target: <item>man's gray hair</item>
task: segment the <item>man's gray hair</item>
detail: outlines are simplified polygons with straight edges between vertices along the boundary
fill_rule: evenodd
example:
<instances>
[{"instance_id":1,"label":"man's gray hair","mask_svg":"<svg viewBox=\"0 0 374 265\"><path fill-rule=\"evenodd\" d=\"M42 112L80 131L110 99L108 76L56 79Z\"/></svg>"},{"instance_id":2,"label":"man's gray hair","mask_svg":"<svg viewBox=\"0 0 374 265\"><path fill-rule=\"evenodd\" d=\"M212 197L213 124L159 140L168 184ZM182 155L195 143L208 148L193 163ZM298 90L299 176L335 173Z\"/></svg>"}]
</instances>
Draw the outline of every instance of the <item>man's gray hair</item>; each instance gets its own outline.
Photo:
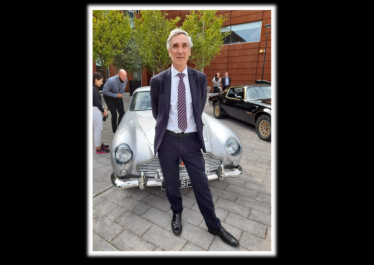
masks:
<instances>
[{"instance_id":1,"label":"man's gray hair","mask_svg":"<svg viewBox=\"0 0 374 265\"><path fill-rule=\"evenodd\" d=\"M186 31L185 31L181 29L177 28L171 31L169 36L167 40L167 45L166 45L168 50L170 50L170 42L172 38L173 37L180 34L183 34L187 36L189 44L189 47L190 51L193 45L191 38Z\"/></svg>"}]
</instances>

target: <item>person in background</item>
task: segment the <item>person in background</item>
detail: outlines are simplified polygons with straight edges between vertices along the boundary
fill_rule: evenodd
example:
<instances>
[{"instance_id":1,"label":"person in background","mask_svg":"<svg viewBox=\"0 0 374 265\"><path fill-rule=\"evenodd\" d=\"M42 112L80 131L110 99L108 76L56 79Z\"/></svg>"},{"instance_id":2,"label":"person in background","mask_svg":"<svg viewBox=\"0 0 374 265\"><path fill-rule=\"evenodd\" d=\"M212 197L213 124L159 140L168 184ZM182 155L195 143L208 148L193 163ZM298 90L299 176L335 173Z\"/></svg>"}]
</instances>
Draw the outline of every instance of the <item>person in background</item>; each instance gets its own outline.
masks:
<instances>
[{"instance_id":1,"label":"person in background","mask_svg":"<svg viewBox=\"0 0 374 265\"><path fill-rule=\"evenodd\" d=\"M217 73L213 79L213 81L212 79L214 89L214 93L220 93L220 84L221 82L220 73Z\"/></svg>"},{"instance_id":2,"label":"person in background","mask_svg":"<svg viewBox=\"0 0 374 265\"><path fill-rule=\"evenodd\" d=\"M128 79L127 78L127 73L124 69L120 69L117 75L109 78L106 82L103 88L103 96L106 103L111 113L112 118L111 116L112 130L114 134L122 118L125 113L122 96L125 90ZM119 114L117 122L117 120L117 110Z\"/></svg>"},{"instance_id":3,"label":"person in background","mask_svg":"<svg viewBox=\"0 0 374 265\"><path fill-rule=\"evenodd\" d=\"M96 153L100 154L101 153L109 153L109 147L108 145L104 145L101 141L101 137L103 128L103 116L107 117L107 113L105 109L104 109L102 105L101 96L98 90L98 89L103 83L103 77L99 72L95 72L94 74L93 72L93 116L94 138L94 142L96 149Z\"/></svg>"},{"instance_id":4,"label":"person in background","mask_svg":"<svg viewBox=\"0 0 374 265\"><path fill-rule=\"evenodd\" d=\"M224 90L230 86L231 81L231 77L228 76L228 72L225 72L225 76L222 79L222 90Z\"/></svg>"}]
</instances>

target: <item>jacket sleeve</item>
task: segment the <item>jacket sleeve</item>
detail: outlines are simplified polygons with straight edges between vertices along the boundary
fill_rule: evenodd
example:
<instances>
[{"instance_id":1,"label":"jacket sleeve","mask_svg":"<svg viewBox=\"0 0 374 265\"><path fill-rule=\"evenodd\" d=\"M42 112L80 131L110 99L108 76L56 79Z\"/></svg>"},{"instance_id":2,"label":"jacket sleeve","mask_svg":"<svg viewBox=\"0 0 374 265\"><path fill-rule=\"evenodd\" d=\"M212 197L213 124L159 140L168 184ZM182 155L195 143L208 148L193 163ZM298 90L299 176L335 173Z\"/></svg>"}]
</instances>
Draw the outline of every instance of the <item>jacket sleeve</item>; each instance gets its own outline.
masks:
<instances>
[{"instance_id":1,"label":"jacket sleeve","mask_svg":"<svg viewBox=\"0 0 374 265\"><path fill-rule=\"evenodd\" d=\"M151 104L153 117L157 120L158 112L158 103L159 87L155 78L153 76L150 80L150 88Z\"/></svg>"},{"instance_id":2,"label":"jacket sleeve","mask_svg":"<svg viewBox=\"0 0 374 265\"><path fill-rule=\"evenodd\" d=\"M201 109L203 113L205 105L207 98L207 78L205 74L204 73L203 79L202 90L201 88L202 92L202 107Z\"/></svg>"},{"instance_id":3,"label":"jacket sleeve","mask_svg":"<svg viewBox=\"0 0 374 265\"><path fill-rule=\"evenodd\" d=\"M117 93L110 92L110 90L112 87L114 83L112 79L108 79L104 85L103 89L102 92L103 90L103 95L105 95L111 97L117 98Z\"/></svg>"},{"instance_id":4,"label":"jacket sleeve","mask_svg":"<svg viewBox=\"0 0 374 265\"><path fill-rule=\"evenodd\" d=\"M93 106L99 107L98 108L103 114L104 110L100 99L100 95L99 93L96 89L95 87L93 90Z\"/></svg>"}]
</instances>

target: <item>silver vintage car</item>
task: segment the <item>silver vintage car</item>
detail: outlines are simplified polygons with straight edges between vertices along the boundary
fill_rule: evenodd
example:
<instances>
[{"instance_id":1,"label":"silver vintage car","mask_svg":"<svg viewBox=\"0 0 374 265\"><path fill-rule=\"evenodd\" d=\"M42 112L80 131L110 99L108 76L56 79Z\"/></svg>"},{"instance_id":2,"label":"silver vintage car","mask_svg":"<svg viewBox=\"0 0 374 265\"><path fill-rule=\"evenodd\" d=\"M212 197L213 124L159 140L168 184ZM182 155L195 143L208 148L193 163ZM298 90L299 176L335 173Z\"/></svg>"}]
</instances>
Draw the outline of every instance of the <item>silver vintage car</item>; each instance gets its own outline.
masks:
<instances>
[{"instance_id":1,"label":"silver vintage car","mask_svg":"<svg viewBox=\"0 0 374 265\"><path fill-rule=\"evenodd\" d=\"M111 148L111 163L113 171L111 174L111 179L114 186L121 188L129 188L138 187L141 189L152 186L159 186L164 190L164 183L163 174L159 162L157 154L154 154L154 143L155 127L156 121L152 114L150 99L150 87L146 86L138 88L134 91L130 105L119 125L113 138ZM205 161L205 170L208 180L217 180L221 181L226 177L237 177L242 173L242 169L239 164L242 156L242 146L240 141L236 134L229 128L221 122L203 112L202 119L204 125L203 134L207 153L202 153ZM180 188L184 188L191 187L191 183L186 169L182 160L180 158L179 170Z\"/></svg>"}]
</instances>

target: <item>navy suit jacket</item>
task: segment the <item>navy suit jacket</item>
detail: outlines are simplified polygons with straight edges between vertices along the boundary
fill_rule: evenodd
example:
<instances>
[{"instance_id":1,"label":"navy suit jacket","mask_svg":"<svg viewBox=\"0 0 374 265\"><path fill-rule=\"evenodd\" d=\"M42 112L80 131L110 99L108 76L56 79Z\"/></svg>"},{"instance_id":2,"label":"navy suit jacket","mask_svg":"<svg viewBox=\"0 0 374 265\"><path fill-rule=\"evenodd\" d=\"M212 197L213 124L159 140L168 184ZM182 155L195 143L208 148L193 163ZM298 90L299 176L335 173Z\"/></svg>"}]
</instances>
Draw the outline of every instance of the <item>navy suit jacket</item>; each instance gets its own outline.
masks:
<instances>
[{"instance_id":1,"label":"navy suit jacket","mask_svg":"<svg viewBox=\"0 0 374 265\"><path fill-rule=\"evenodd\" d=\"M171 90L171 68L170 68L152 77L150 81L151 95L151 103L153 116L156 120L154 146L154 154L156 154L165 134L169 118ZM192 100L193 113L198 132L198 138L203 152L206 152L203 136L203 131L202 114L205 106L207 95L207 79L205 74L201 72L188 67L187 66L188 76Z\"/></svg>"},{"instance_id":2,"label":"navy suit jacket","mask_svg":"<svg viewBox=\"0 0 374 265\"><path fill-rule=\"evenodd\" d=\"M224 76L221 80L222 86L225 86L226 83L225 78ZM229 83L229 87L231 82L231 77L228 76Z\"/></svg>"}]
</instances>

